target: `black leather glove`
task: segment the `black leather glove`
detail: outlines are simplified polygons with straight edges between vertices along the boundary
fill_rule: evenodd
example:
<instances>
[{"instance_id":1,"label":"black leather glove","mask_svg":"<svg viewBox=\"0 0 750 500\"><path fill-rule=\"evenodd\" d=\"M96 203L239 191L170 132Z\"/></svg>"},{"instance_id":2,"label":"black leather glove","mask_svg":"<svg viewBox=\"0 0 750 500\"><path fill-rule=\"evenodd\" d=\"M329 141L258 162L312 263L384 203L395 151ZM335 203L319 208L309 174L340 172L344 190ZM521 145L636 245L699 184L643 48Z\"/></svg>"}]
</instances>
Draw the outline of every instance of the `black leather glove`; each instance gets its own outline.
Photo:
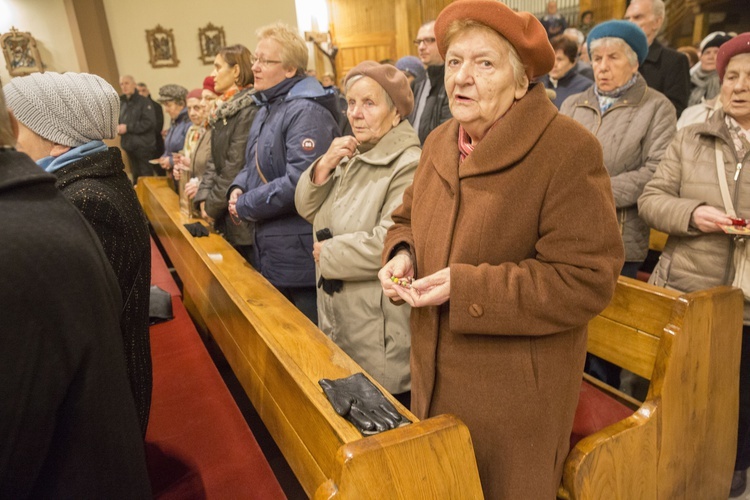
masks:
<instances>
[{"instance_id":1,"label":"black leather glove","mask_svg":"<svg viewBox=\"0 0 750 500\"><path fill-rule=\"evenodd\" d=\"M336 279L327 279L322 276L321 275L317 284L318 288L322 288L324 292L329 295L333 295L334 293L339 292L343 289L343 281Z\"/></svg>"},{"instance_id":2,"label":"black leather glove","mask_svg":"<svg viewBox=\"0 0 750 500\"><path fill-rule=\"evenodd\" d=\"M336 412L354 424L363 435L371 435L401 426L411 422L399 413L396 409L364 374L358 373L349 377L335 380L321 379L319 383Z\"/></svg>"},{"instance_id":3,"label":"black leather glove","mask_svg":"<svg viewBox=\"0 0 750 500\"><path fill-rule=\"evenodd\" d=\"M325 293L332 295L337 292L340 292L343 288L343 281L336 279L327 279L322 276L320 276L317 286L318 288L322 288ZM333 236L329 228L324 228L316 231L316 239L318 242L333 238Z\"/></svg>"},{"instance_id":4,"label":"black leather glove","mask_svg":"<svg viewBox=\"0 0 750 500\"><path fill-rule=\"evenodd\" d=\"M199 222L194 222L196 223L184 224L184 226L193 237L205 237L209 235L209 231L204 225Z\"/></svg>"},{"instance_id":5,"label":"black leather glove","mask_svg":"<svg viewBox=\"0 0 750 500\"><path fill-rule=\"evenodd\" d=\"M165 321L173 319L172 301L171 296L168 292L153 284L150 288L149 313L149 324L152 325Z\"/></svg>"}]
</instances>

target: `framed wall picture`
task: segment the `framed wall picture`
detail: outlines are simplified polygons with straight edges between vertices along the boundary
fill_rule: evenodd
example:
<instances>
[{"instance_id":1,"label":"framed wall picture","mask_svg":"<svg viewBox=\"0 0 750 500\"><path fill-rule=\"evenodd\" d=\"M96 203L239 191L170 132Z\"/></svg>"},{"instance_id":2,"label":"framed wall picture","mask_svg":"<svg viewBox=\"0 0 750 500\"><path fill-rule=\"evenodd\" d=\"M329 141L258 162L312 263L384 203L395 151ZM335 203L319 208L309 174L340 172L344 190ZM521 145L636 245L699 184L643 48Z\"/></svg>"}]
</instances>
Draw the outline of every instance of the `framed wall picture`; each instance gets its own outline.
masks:
<instances>
[{"instance_id":1,"label":"framed wall picture","mask_svg":"<svg viewBox=\"0 0 750 500\"><path fill-rule=\"evenodd\" d=\"M199 28L198 33L201 55L200 53L199 59L206 65L212 64L216 55L218 54L220 49L226 45L224 27L216 27L210 23L203 28Z\"/></svg>"},{"instance_id":2,"label":"framed wall picture","mask_svg":"<svg viewBox=\"0 0 750 500\"><path fill-rule=\"evenodd\" d=\"M177 67L180 61L177 57L174 35L172 29L164 29L161 25L157 25L155 29L146 30L146 36L149 52L151 66L155 68L170 67Z\"/></svg>"},{"instance_id":3,"label":"framed wall picture","mask_svg":"<svg viewBox=\"0 0 750 500\"><path fill-rule=\"evenodd\" d=\"M8 71L11 76L21 76L30 74L36 72L44 72L44 67L35 40L29 32L21 32L12 26L9 32L0 36L0 43L6 62L6 66Z\"/></svg>"}]
</instances>

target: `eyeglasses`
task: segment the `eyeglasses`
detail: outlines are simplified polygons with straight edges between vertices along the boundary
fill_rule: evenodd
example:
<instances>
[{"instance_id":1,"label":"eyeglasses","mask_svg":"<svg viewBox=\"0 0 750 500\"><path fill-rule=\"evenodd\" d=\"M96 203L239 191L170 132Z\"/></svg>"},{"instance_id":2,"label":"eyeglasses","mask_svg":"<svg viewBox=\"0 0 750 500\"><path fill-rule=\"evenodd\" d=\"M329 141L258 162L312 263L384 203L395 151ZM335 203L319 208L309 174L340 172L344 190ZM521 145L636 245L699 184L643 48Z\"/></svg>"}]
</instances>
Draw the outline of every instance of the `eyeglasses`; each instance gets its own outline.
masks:
<instances>
[{"instance_id":1,"label":"eyeglasses","mask_svg":"<svg viewBox=\"0 0 750 500\"><path fill-rule=\"evenodd\" d=\"M279 60L271 60L260 57L252 56L251 59L251 63L253 64L257 63L261 66L263 67L267 67L272 64L280 64L283 62Z\"/></svg>"},{"instance_id":2,"label":"eyeglasses","mask_svg":"<svg viewBox=\"0 0 750 500\"><path fill-rule=\"evenodd\" d=\"M421 43L425 43L426 45L430 45L436 42L436 38L432 37L425 37L427 38L418 39L420 38L413 40L413 44L418 47Z\"/></svg>"}]
</instances>

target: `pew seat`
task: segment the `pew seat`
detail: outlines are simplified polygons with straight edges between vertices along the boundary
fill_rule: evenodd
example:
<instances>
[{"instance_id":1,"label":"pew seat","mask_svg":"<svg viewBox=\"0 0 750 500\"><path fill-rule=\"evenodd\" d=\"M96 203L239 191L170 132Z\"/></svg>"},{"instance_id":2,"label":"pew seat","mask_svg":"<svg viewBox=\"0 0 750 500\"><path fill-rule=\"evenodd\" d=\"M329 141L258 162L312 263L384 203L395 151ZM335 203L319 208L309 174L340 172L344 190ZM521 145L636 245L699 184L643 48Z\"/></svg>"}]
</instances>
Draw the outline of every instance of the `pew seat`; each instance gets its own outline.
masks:
<instances>
[{"instance_id":1,"label":"pew seat","mask_svg":"<svg viewBox=\"0 0 750 500\"><path fill-rule=\"evenodd\" d=\"M180 214L178 197L168 186L164 178L139 178L137 193L148 219L183 283L184 302L195 322L210 335L222 351L253 405L308 496L318 499L483 499L471 437L465 425L453 415L443 415L420 421L381 387L388 399L414 423L365 438L332 408L317 382L323 378L337 379L364 371L258 273L219 235L212 233L207 237L193 238L183 225L196 221ZM244 441L248 437L237 435L236 441Z\"/></svg>"},{"instance_id":2,"label":"pew seat","mask_svg":"<svg viewBox=\"0 0 750 500\"><path fill-rule=\"evenodd\" d=\"M179 290L157 248L152 241L152 283L171 293L174 319L150 326L153 373L152 403L145 443L147 462L154 498L166 500L216 498L279 499L285 496L271 469L203 344L182 302Z\"/></svg>"},{"instance_id":3,"label":"pew seat","mask_svg":"<svg viewBox=\"0 0 750 500\"><path fill-rule=\"evenodd\" d=\"M583 384L571 442L572 448L565 462L562 484L557 497L564 499L668 499L685 498L720 499L728 497L734 465L737 434L739 365L744 297L738 288L724 287L684 294L620 276L611 304L589 324L587 351L651 381L645 401L641 402L587 375Z\"/></svg>"}]
</instances>

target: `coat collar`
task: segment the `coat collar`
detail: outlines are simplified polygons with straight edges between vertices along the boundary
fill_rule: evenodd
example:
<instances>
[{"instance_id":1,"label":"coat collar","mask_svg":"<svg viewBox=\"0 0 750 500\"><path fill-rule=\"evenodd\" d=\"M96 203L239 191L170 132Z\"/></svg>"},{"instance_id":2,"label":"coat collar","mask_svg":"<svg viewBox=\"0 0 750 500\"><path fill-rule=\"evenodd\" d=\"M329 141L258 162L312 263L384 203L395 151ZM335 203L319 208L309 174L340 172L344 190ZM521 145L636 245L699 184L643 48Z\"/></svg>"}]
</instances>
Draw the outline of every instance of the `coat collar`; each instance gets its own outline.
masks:
<instances>
[{"instance_id":1,"label":"coat collar","mask_svg":"<svg viewBox=\"0 0 750 500\"><path fill-rule=\"evenodd\" d=\"M411 147L420 147L420 142L418 136L411 125L407 120L402 120L398 125L385 134L377 144L370 150L356 157L364 162L373 166L390 166L396 158L402 154L405 150Z\"/></svg>"},{"instance_id":2,"label":"coat collar","mask_svg":"<svg viewBox=\"0 0 750 500\"><path fill-rule=\"evenodd\" d=\"M458 132L459 124L454 118L440 127L440 132L435 134L430 144L432 151L430 155L437 173L455 188L459 178L464 178L496 172L511 167L523 159L532 149L549 124L558 114L557 108L551 103L542 84L534 84L524 97L517 102L490 130L482 141L477 144L471 155L466 158L459 168Z\"/></svg>"},{"instance_id":3,"label":"coat collar","mask_svg":"<svg viewBox=\"0 0 750 500\"><path fill-rule=\"evenodd\" d=\"M653 43L649 47L648 53L647 54L646 61L653 63L658 63L659 59L660 59L663 48L662 44L656 38Z\"/></svg>"},{"instance_id":4,"label":"coat collar","mask_svg":"<svg viewBox=\"0 0 750 500\"><path fill-rule=\"evenodd\" d=\"M119 148L111 147L106 151L87 156L74 163L61 168L55 172L57 179L56 185L58 189L63 189L69 184L74 182L82 178L105 178L115 176L124 171L124 166Z\"/></svg>"},{"instance_id":5,"label":"coat collar","mask_svg":"<svg viewBox=\"0 0 750 500\"><path fill-rule=\"evenodd\" d=\"M625 106L636 106L640 104L645 97L648 87L647 83L641 74L637 72L636 79L636 83L629 89L623 95L614 105L605 112L606 114L617 108ZM593 85L585 91L579 94L575 102L575 106L588 107L594 109L600 115L598 99L595 92L595 86Z\"/></svg>"},{"instance_id":6,"label":"coat collar","mask_svg":"<svg viewBox=\"0 0 750 500\"><path fill-rule=\"evenodd\" d=\"M16 188L28 185L41 184L49 183L54 184L56 179L55 176L44 171L25 154L12 149L0 149L0 193L6 192Z\"/></svg>"}]
</instances>

